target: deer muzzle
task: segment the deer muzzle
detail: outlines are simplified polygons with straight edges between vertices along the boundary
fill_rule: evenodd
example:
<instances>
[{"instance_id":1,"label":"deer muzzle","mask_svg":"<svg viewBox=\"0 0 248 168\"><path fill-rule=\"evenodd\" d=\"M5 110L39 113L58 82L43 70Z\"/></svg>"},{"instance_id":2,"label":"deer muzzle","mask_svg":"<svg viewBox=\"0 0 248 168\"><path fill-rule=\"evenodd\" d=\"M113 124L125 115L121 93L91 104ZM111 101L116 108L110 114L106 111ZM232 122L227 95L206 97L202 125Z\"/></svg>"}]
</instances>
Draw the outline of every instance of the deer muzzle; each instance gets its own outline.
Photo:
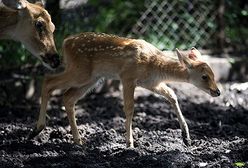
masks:
<instances>
[{"instance_id":1,"label":"deer muzzle","mask_svg":"<svg viewBox=\"0 0 248 168\"><path fill-rule=\"evenodd\" d=\"M54 69L58 67L60 65L60 61L59 56L58 54L47 54L43 56L41 56L43 62L47 64L52 68Z\"/></svg>"},{"instance_id":2,"label":"deer muzzle","mask_svg":"<svg viewBox=\"0 0 248 168\"><path fill-rule=\"evenodd\" d=\"M210 92L211 96L216 97L220 96L221 93L219 89L218 88L215 90L210 89Z\"/></svg>"}]
</instances>

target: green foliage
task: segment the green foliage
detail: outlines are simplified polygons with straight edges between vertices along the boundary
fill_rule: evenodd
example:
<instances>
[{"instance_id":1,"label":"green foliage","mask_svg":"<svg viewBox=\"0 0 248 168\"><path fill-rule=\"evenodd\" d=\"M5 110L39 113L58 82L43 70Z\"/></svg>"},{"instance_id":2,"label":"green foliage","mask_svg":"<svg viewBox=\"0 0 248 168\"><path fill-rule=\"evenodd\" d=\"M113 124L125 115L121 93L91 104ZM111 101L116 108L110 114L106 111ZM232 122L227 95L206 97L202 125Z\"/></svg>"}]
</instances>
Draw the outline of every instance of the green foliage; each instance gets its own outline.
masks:
<instances>
[{"instance_id":1,"label":"green foliage","mask_svg":"<svg viewBox=\"0 0 248 168\"><path fill-rule=\"evenodd\" d=\"M243 162L236 162L235 161L234 166L241 168L245 166L245 163Z\"/></svg>"},{"instance_id":2,"label":"green foliage","mask_svg":"<svg viewBox=\"0 0 248 168\"><path fill-rule=\"evenodd\" d=\"M247 49L248 41L247 36L248 38L248 4L246 0L226 0L226 8L225 17L226 27L225 32L228 42L232 45L236 47L236 49L239 49L243 47L246 49Z\"/></svg>"},{"instance_id":3,"label":"green foliage","mask_svg":"<svg viewBox=\"0 0 248 168\"><path fill-rule=\"evenodd\" d=\"M12 67L16 67L28 62L35 62L35 60L33 59L31 59L31 55L25 48L22 44L9 40L5 40L0 42L0 63L1 67L0 68Z\"/></svg>"},{"instance_id":4,"label":"green foliage","mask_svg":"<svg viewBox=\"0 0 248 168\"><path fill-rule=\"evenodd\" d=\"M89 0L89 4L96 8L96 10L98 13L95 17L91 18L90 22L92 23L92 27L94 27L94 30L98 32L105 32L122 35L127 35L130 31L132 27L136 22L140 15L144 10L144 4L145 0L133 1L114 0L112 1L104 2L97 0Z\"/></svg>"}]
</instances>

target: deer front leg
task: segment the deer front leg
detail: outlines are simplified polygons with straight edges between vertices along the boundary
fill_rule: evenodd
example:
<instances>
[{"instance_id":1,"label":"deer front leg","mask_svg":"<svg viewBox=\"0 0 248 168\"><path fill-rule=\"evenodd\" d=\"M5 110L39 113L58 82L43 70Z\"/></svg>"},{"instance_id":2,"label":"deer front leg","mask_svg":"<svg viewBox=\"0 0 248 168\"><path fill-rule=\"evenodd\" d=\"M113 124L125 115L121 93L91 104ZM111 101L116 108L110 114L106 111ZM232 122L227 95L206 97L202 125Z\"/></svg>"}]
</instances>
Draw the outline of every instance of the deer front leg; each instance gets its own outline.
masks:
<instances>
[{"instance_id":1,"label":"deer front leg","mask_svg":"<svg viewBox=\"0 0 248 168\"><path fill-rule=\"evenodd\" d=\"M43 82L41 94L42 94L41 97L41 104L40 111L37 123L36 122L36 126L29 135L28 138L28 139L32 139L36 136L45 128L46 120L46 111L48 100L50 96L51 92L49 92L49 90L47 88L48 77L45 77L44 81Z\"/></svg>"},{"instance_id":2,"label":"deer front leg","mask_svg":"<svg viewBox=\"0 0 248 168\"><path fill-rule=\"evenodd\" d=\"M178 102L177 97L173 90L166 85L166 84L162 82L163 83L161 83L155 87L145 87L148 89L154 92L167 98L168 100L175 110L177 116L179 121L180 127L182 131L182 135L183 141L186 146L190 146L191 144L191 140L190 138L188 126L182 113Z\"/></svg>"},{"instance_id":3,"label":"deer front leg","mask_svg":"<svg viewBox=\"0 0 248 168\"><path fill-rule=\"evenodd\" d=\"M123 111L124 110L126 117L126 121L125 125L126 129L126 141L127 147L131 147L132 148L134 147L132 131L132 121L134 109L134 94L135 86L132 80L131 82L127 80L122 80L123 88L124 107Z\"/></svg>"},{"instance_id":4,"label":"deer front leg","mask_svg":"<svg viewBox=\"0 0 248 168\"><path fill-rule=\"evenodd\" d=\"M45 77L43 82L41 94L41 106L38 120L36 126L30 134L29 133L28 139L31 139L38 135L45 127L46 121L46 112L48 101L52 92L56 89L63 89L67 88L69 84L69 83L67 82L71 80L68 80L67 74L63 73L62 74L54 75Z\"/></svg>"},{"instance_id":5,"label":"deer front leg","mask_svg":"<svg viewBox=\"0 0 248 168\"><path fill-rule=\"evenodd\" d=\"M63 97L63 100L67 114L73 137L74 143L79 144L83 144L83 141L81 140L79 132L77 126L75 115L75 105L78 100L85 95L85 94L90 87L92 87L93 84L89 84L84 86L83 86L79 88L71 88L67 91L65 93Z\"/></svg>"}]
</instances>

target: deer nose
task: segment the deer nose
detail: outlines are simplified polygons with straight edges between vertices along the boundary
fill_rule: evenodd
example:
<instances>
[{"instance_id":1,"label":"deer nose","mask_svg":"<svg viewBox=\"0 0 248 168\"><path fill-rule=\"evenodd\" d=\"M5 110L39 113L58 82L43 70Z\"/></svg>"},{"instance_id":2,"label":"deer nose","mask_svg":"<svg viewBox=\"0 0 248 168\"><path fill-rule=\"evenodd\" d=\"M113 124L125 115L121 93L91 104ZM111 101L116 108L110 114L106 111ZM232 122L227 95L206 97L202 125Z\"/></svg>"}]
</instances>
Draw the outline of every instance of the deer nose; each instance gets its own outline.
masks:
<instances>
[{"instance_id":1,"label":"deer nose","mask_svg":"<svg viewBox=\"0 0 248 168\"><path fill-rule=\"evenodd\" d=\"M210 92L211 96L216 97L221 95L219 94L221 94L219 89L218 88L215 90L210 89Z\"/></svg>"},{"instance_id":2,"label":"deer nose","mask_svg":"<svg viewBox=\"0 0 248 168\"><path fill-rule=\"evenodd\" d=\"M221 93L219 89L217 89L216 92L217 96L220 96Z\"/></svg>"},{"instance_id":3,"label":"deer nose","mask_svg":"<svg viewBox=\"0 0 248 168\"><path fill-rule=\"evenodd\" d=\"M49 64L51 67L52 68L56 68L60 65L60 61L59 56L58 54L47 54L45 55L46 61L45 62Z\"/></svg>"}]
</instances>

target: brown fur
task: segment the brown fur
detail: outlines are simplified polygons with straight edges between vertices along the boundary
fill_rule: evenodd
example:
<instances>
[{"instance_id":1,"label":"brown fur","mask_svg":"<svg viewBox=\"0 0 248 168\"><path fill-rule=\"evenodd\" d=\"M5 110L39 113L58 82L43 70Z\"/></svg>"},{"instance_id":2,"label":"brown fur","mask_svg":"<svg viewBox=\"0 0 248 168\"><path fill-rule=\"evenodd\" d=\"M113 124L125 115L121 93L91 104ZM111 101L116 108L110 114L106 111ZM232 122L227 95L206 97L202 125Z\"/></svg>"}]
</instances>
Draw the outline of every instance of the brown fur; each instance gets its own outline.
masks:
<instances>
[{"instance_id":1,"label":"brown fur","mask_svg":"<svg viewBox=\"0 0 248 168\"><path fill-rule=\"evenodd\" d=\"M143 40L129 39L105 34L87 33L80 33L82 34L72 36L64 40L63 48L66 67L63 73L45 78L42 91L42 101L39 119L35 130L37 133L45 127L46 108L48 100L52 92L56 89L62 89L66 90L64 97L64 102L68 117L71 126L74 142L81 144L80 138L76 123L74 107L77 100L84 96L87 91L92 88L97 81L103 77L107 78L118 79L122 82L123 86L124 107L124 111L126 115L127 146L133 147L132 125L132 121L134 106L134 101L133 99L135 87L140 86L163 96L171 103L174 108L179 121L182 132L184 143L190 145L190 138L188 128L179 106L176 96L172 89L166 86L166 82L175 81L195 83L203 83L201 75L205 73L211 76L209 83L205 83L198 87L206 89L211 85L216 85L213 79L213 74L209 66L205 63L199 60L195 61L183 56L179 52L180 61L167 56L161 51L152 45Z\"/></svg>"}]
</instances>

